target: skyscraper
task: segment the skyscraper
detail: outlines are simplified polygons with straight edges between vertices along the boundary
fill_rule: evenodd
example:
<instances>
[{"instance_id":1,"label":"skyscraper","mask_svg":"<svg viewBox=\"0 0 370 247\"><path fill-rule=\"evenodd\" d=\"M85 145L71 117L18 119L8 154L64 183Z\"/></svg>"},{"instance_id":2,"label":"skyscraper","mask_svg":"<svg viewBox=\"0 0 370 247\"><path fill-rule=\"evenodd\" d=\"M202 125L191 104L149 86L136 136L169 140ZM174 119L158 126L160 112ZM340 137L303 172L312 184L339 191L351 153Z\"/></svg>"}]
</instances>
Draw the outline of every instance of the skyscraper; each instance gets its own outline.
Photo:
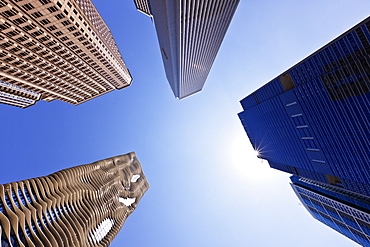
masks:
<instances>
[{"instance_id":1,"label":"skyscraper","mask_svg":"<svg viewBox=\"0 0 370 247\"><path fill-rule=\"evenodd\" d=\"M345 190L336 186L326 184L312 180L296 176L291 177L292 184L291 185L294 191L304 206L312 216L316 219L363 246L370 246L370 198L360 194Z\"/></svg>"},{"instance_id":2,"label":"skyscraper","mask_svg":"<svg viewBox=\"0 0 370 247\"><path fill-rule=\"evenodd\" d=\"M7 83L40 95L39 99L50 101L56 99L76 105L116 89L121 89L130 85L132 80L130 73L125 64L109 29L90 0L30 0L16 1L0 0L0 81Z\"/></svg>"},{"instance_id":3,"label":"skyscraper","mask_svg":"<svg viewBox=\"0 0 370 247\"><path fill-rule=\"evenodd\" d=\"M233 16L236 10L239 0L204 0L200 1L194 0L177 1L161 0L134 0L138 10L153 18L156 29L167 79L176 98L182 99L195 93L201 91Z\"/></svg>"},{"instance_id":4,"label":"skyscraper","mask_svg":"<svg viewBox=\"0 0 370 247\"><path fill-rule=\"evenodd\" d=\"M260 158L268 160L270 166L276 169L324 183L329 184L364 195L370 196L370 107L370 17L363 21L288 70L284 72L268 83L249 95L241 101L243 112L239 113L239 117L255 150Z\"/></svg>"},{"instance_id":5,"label":"skyscraper","mask_svg":"<svg viewBox=\"0 0 370 247\"><path fill-rule=\"evenodd\" d=\"M141 198L149 187L135 153L127 154L95 162L91 164L78 166L63 170L46 176L0 185L0 224L1 246L87 246L108 246L123 225L127 217L133 212Z\"/></svg>"}]
</instances>

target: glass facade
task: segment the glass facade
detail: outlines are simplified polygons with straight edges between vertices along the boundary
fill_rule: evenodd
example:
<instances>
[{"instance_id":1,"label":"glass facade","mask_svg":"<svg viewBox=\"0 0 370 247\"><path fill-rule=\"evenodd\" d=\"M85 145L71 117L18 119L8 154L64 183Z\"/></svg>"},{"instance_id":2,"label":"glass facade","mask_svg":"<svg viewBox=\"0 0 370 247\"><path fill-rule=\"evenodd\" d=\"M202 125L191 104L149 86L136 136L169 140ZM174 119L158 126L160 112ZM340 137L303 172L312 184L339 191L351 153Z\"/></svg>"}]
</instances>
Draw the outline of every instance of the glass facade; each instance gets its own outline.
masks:
<instances>
[{"instance_id":1,"label":"glass facade","mask_svg":"<svg viewBox=\"0 0 370 247\"><path fill-rule=\"evenodd\" d=\"M313 180L303 179L293 175L291 178L292 183L291 186L302 203L312 216L316 219L363 246L370 246L370 204L361 202L357 203L355 198L357 193L348 192L347 197L340 193L335 192L329 188L322 187Z\"/></svg>"},{"instance_id":2,"label":"glass facade","mask_svg":"<svg viewBox=\"0 0 370 247\"><path fill-rule=\"evenodd\" d=\"M241 102L244 111L239 113L239 117L255 150L260 158L268 160L270 167L283 171L360 194L370 196L370 107L370 17L357 25L313 54L280 75L245 98Z\"/></svg>"}]
</instances>

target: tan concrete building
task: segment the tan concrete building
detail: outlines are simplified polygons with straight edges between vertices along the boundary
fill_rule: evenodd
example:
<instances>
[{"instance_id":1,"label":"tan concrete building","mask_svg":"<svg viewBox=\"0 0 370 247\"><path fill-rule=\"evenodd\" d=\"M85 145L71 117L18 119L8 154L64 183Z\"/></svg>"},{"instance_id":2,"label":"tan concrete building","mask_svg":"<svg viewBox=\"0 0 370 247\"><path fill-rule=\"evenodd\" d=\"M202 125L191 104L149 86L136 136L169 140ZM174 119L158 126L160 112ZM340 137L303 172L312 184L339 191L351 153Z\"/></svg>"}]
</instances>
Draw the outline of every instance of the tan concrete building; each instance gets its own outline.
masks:
<instances>
[{"instance_id":1,"label":"tan concrete building","mask_svg":"<svg viewBox=\"0 0 370 247\"><path fill-rule=\"evenodd\" d=\"M0 0L0 81L20 87L41 95L40 99L50 101L57 99L76 105L116 89L121 89L130 85L132 80L129 70L127 69L111 33L109 29L90 0Z\"/></svg>"},{"instance_id":2,"label":"tan concrete building","mask_svg":"<svg viewBox=\"0 0 370 247\"><path fill-rule=\"evenodd\" d=\"M149 187L139 162L134 152L124 155L102 160L91 164L78 166L60 171L47 176L41 177L0 185L0 234L2 247L13 246L59 246L79 247L94 246L108 246L120 230L128 216L133 212L141 198Z\"/></svg>"}]
</instances>

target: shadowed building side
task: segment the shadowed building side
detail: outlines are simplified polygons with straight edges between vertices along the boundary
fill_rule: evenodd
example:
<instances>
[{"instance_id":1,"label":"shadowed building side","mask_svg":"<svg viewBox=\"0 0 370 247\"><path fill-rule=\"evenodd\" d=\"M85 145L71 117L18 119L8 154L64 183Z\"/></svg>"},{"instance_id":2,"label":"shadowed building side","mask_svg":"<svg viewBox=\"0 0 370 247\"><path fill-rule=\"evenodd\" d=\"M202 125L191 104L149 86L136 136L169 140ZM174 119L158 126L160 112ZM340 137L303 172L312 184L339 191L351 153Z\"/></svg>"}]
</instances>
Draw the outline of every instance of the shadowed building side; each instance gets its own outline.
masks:
<instances>
[{"instance_id":1,"label":"shadowed building side","mask_svg":"<svg viewBox=\"0 0 370 247\"><path fill-rule=\"evenodd\" d=\"M167 79L176 98L182 99L195 93L201 91L208 75L239 2L239 0L204 0L200 1L192 0L180 1L158 0L154 1L148 0L135 0L135 4L138 10L153 18L155 25Z\"/></svg>"},{"instance_id":2,"label":"shadowed building side","mask_svg":"<svg viewBox=\"0 0 370 247\"><path fill-rule=\"evenodd\" d=\"M149 185L134 152L124 155L102 160L91 164L78 166L56 172L47 176L0 185L0 208L1 246L108 246L120 230L128 216L133 212L141 198L147 190Z\"/></svg>"}]
</instances>

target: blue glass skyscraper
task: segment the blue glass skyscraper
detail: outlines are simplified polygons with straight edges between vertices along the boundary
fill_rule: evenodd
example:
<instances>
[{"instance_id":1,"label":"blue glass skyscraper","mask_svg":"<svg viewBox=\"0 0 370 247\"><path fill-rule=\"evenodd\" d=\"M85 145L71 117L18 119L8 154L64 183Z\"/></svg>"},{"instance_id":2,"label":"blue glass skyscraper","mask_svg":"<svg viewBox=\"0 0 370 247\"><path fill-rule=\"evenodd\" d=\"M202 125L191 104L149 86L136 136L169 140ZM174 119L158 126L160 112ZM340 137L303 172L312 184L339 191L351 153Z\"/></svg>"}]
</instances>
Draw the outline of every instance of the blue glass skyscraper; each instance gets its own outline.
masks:
<instances>
[{"instance_id":1,"label":"blue glass skyscraper","mask_svg":"<svg viewBox=\"0 0 370 247\"><path fill-rule=\"evenodd\" d=\"M269 165L273 168L330 185L345 189L363 195L370 196L370 67L370 17L363 21L331 42L240 101L244 111L239 113L239 117L253 146L259 153L260 158L268 160Z\"/></svg>"},{"instance_id":2,"label":"blue glass skyscraper","mask_svg":"<svg viewBox=\"0 0 370 247\"><path fill-rule=\"evenodd\" d=\"M324 184L313 180L291 176L291 185L296 194L304 206L312 216L316 219L363 246L370 246L370 198L356 193L345 190L336 186Z\"/></svg>"}]
</instances>

